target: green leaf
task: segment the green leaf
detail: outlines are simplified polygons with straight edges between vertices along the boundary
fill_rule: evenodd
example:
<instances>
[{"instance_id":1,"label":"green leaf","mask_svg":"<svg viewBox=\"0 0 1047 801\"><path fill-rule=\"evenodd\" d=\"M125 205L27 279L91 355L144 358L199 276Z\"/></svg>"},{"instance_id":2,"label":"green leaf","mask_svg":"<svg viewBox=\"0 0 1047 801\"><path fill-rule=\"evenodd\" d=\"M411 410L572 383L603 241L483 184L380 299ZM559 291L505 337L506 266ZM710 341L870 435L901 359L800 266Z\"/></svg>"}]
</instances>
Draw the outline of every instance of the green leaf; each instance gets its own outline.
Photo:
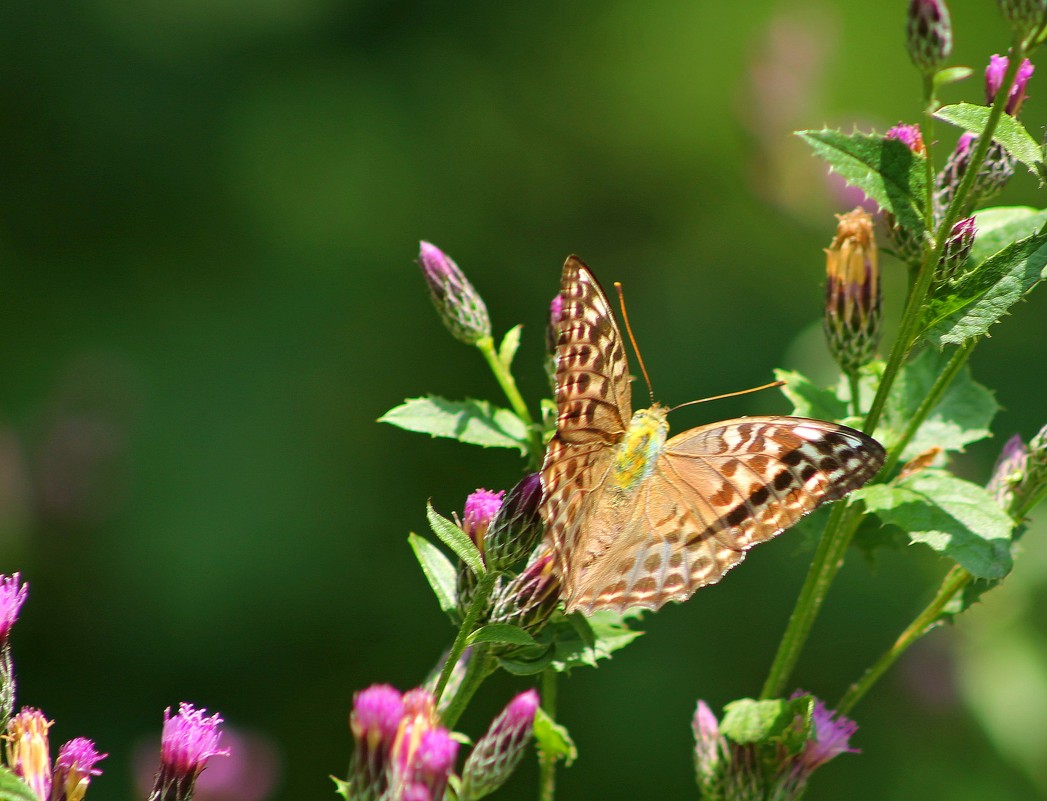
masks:
<instances>
[{"instance_id":1,"label":"green leaf","mask_svg":"<svg viewBox=\"0 0 1047 801\"><path fill-rule=\"evenodd\" d=\"M480 400L453 401L436 396L430 396L423 398L406 399L405 403L390 410L378 420L410 431L430 434L434 437L443 437L455 439L464 443L490 447L517 448L522 454L527 452L528 443L527 428L523 421L511 411Z\"/></svg>"},{"instance_id":2,"label":"green leaf","mask_svg":"<svg viewBox=\"0 0 1047 801\"><path fill-rule=\"evenodd\" d=\"M536 711L533 730L538 749L544 759L563 760L565 765L569 767L577 757L577 749L567 729L553 720L543 708L539 707Z\"/></svg>"},{"instance_id":3,"label":"green leaf","mask_svg":"<svg viewBox=\"0 0 1047 801\"><path fill-rule=\"evenodd\" d=\"M924 232L923 202L926 192L925 157L912 152L902 141L885 139L883 135L855 133L848 135L837 130L823 129L796 132L821 157L850 184L862 190L885 210L890 211L903 226L917 233Z\"/></svg>"},{"instance_id":4,"label":"green leaf","mask_svg":"<svg viewBox=\"0 0 1047 801\"><path fill-rule=\"evenodd\" d=\"M940 348L948 344L961 344L974 337L983 335L1038 283L1047 275L1047 233L1039 233L1007 246L988 259L976 270L969 272L947 295L937 295L929 299L924 309L922 337Z\"/></svg>"},{"instance_id":5,"label":"green leaf","mask_svg":"<svg viewBox=\"0 0 1047 801\"><path fill-rule=\"evenodd\" d=\"M911 541L923 543L956 562L977 578L1000 579L1010 571L1012 562L1009 546L1013 522L984 488L942 471L925 469L895 484L868 485L854 493L885 523L897 526L907 533Z\"/></svg>"},{"instance_id":6,"label":"green leaf","mask_svg":"<svg viewBox=\"0 0 1047 801\"><path fill-rule=\"evenodd\" d=\"M970 67L957 66L943 69L939 71L933 76L933 80L935 88L939 88L948 84L955 83L964 80L974 73Z\"/></svg>"},{"instance_id":7,"label":"green leaf","mask_svg":"<svg viewBox=\"0 0 1047 801\"><path fill-rule=\"evenodd\" d=\"M336 788L335 793L348 801L352 801L349 794L350 788L349 782L346 781L334 776L328 776L334 783ZM3 795L0 795L0 799L2 799Z\"/></svg>"},{"instance_id":8,"label":"green leaf","mask_svg":"<svg viewBox=\"0 0 1047 801\"><path fill-rule=\"evenodd\" d=\"M827 420L840 420L848 415L848 404L838 396L835 390L818 387L799 372L778 369L774 371L775 379L787 381L780 389L793 405L792 415Z\"/></svg>"},{"instance_id":9,"label":"green leaf","mask_svg":"<svg viewBox=\"0 0 1047 801\"><path fill-rule=\"evenodd\" d=\"M449 559L434 545L424 538L412 532L407 539L438 601L441 611L450 612L456 609L457 579L455 568Z\"/></svg>"},{"instance_id":10,"label":"green leaf","mask_svg":"<svg viewBox=\"0 0 1047 801\"><path fill-rule=\"evenodd\" d=\"M808 739L813 703L812 696L807 695L792 699L777 699L767 700L739 699L724 706L724 716L720 726L721 733L733 742L740 744L757 744L786 739L801 746ZM797 727L797 717L801 723Z\"/></svg>"},{"instance_id":11,"label":"green leaf","mask_svg":"<svg viewBox=\"0 0 1047 801\"><path fill-rule=\"evenodd\" d=\"M1028 207L992 207L974 213L977 232L970 256L969 269L979 265L1011 243L1028 237L1036 233L1047 224L1047 211Z\"/></svg>"},{"instance_id":12,"label":"green leaf","mask_svg":"<svg viewBox=\"0 0 1047 801\"><path fill-rule=\"evenodd\" d=\"M523 646L531 646L537 644L535 639L524 629L508 624L493 623L485 625L471 633L468 637L468 644L485 643L502 643Z\"/></svg>"},{"instance_id":13,"label":"green leaf","mask_svg":"<svg viewBox=\"0 0 1047 801\"><path fill-rule=\"evenodd\" d=\"M946 451L963 451L966 445L990 436L990 425L999 407L991 391L973 380L968 367L964 365L909 443L902 455L903 460L911 459L934 447L939 447ZM876 435L889 444L897 441L948 362L953 352L943 352L930 348L925 348L900 371L887 402L882 426L877 430Z\"/></svg>"},{"instance_id":14,"label":"green leaf","mask_svg":"<svg viewBox=\"0 0 1047 801\"><path fill-rule=\"evenodd\" d=\"M1013 156L1038 177L1044 176L1044 167L1040 145L1016 118L1004 113L1000 118L992 139L1002 145ZM966 103L960 103L939 108L933 115L937 118L943 120L979 136L983 132L990 113L990 107Z\"/></svg>"},{"instance_id":15,"label":"green leaf","mask_svg":"<svg viewBox=\"0 0 1047 801\"><path fill-rule=\"evenodd\" d=\"M519 346L521 337L522 325L517 325L508 331L502 341L498 351L498 358L507 372L510 368Z\"/></svg>"},{"instance_id":16,"label":"green leaf","mask_svg":"<svg viewBox=\"0 0 1047 801\"><path fill-rule=\"evenodd\" d=\"M486 571L480 552L466 533L454 523L438 514L433 508L431 503L427 502L427 519L434 534L446 545L478 576L484 575Z\"/></svg>"},{"instance_id":17,"label":"green leaf","mask_svg":"<svg viewBox=\"0 0 1047 801\"><path fill-rule=\"evenodd\" d=\"M38 801L36 794L18 777L10 770L0 766L0 801Z\"/></svg>"}]
</instances>

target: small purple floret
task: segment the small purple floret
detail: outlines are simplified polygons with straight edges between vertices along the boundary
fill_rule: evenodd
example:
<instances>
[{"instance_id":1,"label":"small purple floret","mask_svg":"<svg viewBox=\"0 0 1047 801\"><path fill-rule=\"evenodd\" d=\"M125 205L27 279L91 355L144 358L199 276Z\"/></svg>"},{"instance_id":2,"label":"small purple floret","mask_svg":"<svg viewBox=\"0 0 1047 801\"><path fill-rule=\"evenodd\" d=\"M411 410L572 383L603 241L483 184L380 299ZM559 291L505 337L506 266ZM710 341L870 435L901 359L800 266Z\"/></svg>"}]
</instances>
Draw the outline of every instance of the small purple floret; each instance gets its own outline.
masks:
<instances>
[{"instance_id":1,"label":"small purple floret","mask_svg":"<svg viewBox=\"0 0 1047 801\"><path fill-rule=\"evenodd\" d=\"M165 710L162 735L161 758L163 765L175 775L192 775L202 771L211 757L228 755L228 751L219 748L221 716L217 714L207 717L205 709L196 709L190 704L184 702L179 705L179 712L172 718L169 708Z\"/></svg>"},{"instance_id":2,"label":"small purple floret","mask_svg":"<svg viewBox=\"0 0 1047 801\"><path fill-rule=\"evenodd\" d=\"M912 152L920 154L925 153L925 147L922 138L922 134L919 126L910 124L900 124L894 126L887 131L885 135L886 139L900 141L908 147Z\"/></svg>"},{"instance_id":3,"label":"small purple floret","mask_svg":"<svg viewBox=\"0 0 1047 801\"><path fill-rule=\"evenodd\" d=\"M62 772L69 773L73 771L83 775L97 776L102 774L101 769L95 767L96 763L107 757L109 754L99 754L93 741L87 738L79 737L62 744L55 762L56 772Z\"/></svg>"},{"instance_id":4,"label":"small purple floret","mask_svg":"<svg viewBox=\"0 0 1047 801\"><path fill-rule=\"evenodd\" d=\"M404 788L402 795L402 801L431 801L432 796L428 789L425 785L417 783L412 783Z\"/></svg>"},{"instance_id":5,"label":"small purple floret","mask_svg":"<svg viewBox=\"0 0 1047 801\"><path fill-rule=\"evenodd\" d=\"M483 537L495 516L501 508L505 491L496 492L483 489L478 489L467 497L464 507L463 518L463 528L477 546L482 547Z\"/></svg>"},{"instance_id":6,"label":"small purple floret","mask_svg":"<svg viewBox=\"0 0 1047 801\"><path fill-rule=\"evenodd\" d=\"M28 592L28 583L20 583L20 573L15 573L11 576L0 575L0 646L5 642L11 629L16 621L21 608L26 599Z\"/></svg>"},{"instance_id":7,"label":"small purple floret","mask_svg":"<svg viewBox=\"0 0 1047 801\"><path fill-rule=\"evenodd\" d=\"M1024 59L1018 70L1009 94L1005 109L1006 113L1013 116L1017 114L1025 97L1028 83L1034 71L1034 67L1028 59ZM986 103L991 105L1002 87L1002 83L1009 65L1008 57L995 54L991 58L985 72L985 81Z\"/></svg>"},{"instance_id":8,"label":"small purple floret","mask_svg":"<svg viewBox=\"0 0 1047 801\"><path fill-rule=\"evenodd\" d=\"M842 753L858 753L860 749L850 748L849 739L858 728L855 722L841 715L837 716L833 711L828 710L820 700L816 700L813 716L814 738L808 741L801 757L803 765L811 771Z\"/></svg>"},{"instance_id":9,"label":"small purple floret","mask_svg":"<svg viewBox=\"0 0 1047 801\"><path fill-rule=\"evenodd\" d=\"M352 716L352 728L357 737L373 736L391 742L404 715L404 702L400 692L388 684L381 684L371 686L355 694Z\"/></svg>"},{"instance_id":10,"label":"small purple floret","mask_svg":"<svg viewBox=\"0 0 1047 801\"><path fill-rule=\"evenodd\" d=\"M511 727L523 727L530 728L533 724L534 719L540 700L536 689L531 689L517 695L505 708L506 724Z\"/></svg>"}]
</instances>

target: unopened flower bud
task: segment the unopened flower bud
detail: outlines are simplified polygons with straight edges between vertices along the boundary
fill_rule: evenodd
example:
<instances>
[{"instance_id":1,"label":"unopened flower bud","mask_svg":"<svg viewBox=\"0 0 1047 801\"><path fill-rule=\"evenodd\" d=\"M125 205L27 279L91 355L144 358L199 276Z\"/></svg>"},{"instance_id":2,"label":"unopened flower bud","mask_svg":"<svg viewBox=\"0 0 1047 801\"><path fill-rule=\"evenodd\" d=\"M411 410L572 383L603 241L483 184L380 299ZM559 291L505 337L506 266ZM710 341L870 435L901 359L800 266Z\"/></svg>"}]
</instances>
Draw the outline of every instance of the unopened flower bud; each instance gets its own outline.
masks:
<instances>
[{"instance_id":1,"label":"unopened flower bud","mask_svg":"<svg viewBox=\"0 0 1047 801\"><path fill-rule=\"evenodd\" d=\"M6 738L6 764L33 792L39 801L49 801L52 783L52 773L48 734L48 729L52 724L38 709L24 708L9 721Z\"/></svg>"},{"instance_id":2,"label":"unopened flower bud","mask_svg":"<svg viewBox=\"0 0 1047 801\"><path fill-rule=\"evenodd\" d=\"M703 700L699 700L692 721L692 729L695 741L694 754L694 762L696 778L702 798L717 798L720 794L716 791L722 781L722 771L727 745L720 733L717 718L710 708Z\"/></svg>"},{"instance_id":3,"label":"unopened flower bud","mask_svg":"<svg viewBox=\"0 0 1047 801\"><path fill-rule=\"evenodd\" d=\"M531 560L521 573L497 589L493 597L491 622L508 623L533 632L541 628L558 605L560 583L553 570L553 557L550 551L541 548L536 551Z\"/></svg>"},{"instance_id":4,"label":"unopened flower bud","mask_svg":"<svg viewBox=\"0 0 1047 801\"><path fill-rule=\"evenodd\" d=\"M842 369L847 372L852 372L872 358L880 337L881 297L878 255L871 216L860 207L847 214L839 215L836 237L827 252L827 276L824 327L830 351Z\"/></svg>"},{"instance_id":5,"label":"unopened flower bud","mask_svg":"<svg viewBox=\"0 0 1047 801\"><path fill-rule=\"evenodd\" d=\"M431 243L421 241L419 263L428 286L433 303L445 326L459 340L467 344L475 344L480 340L491 335L491 325L487 309L481 297L452 259Z\"/></svg>"},{"instance_id":6,"label":"unopened flower bud","mask_svg":"<svg viewBox=\"0 0 1047 801\"><path fill-rule=\"evenodd\" d=\"M994 141L990 146L960 213L967 217L975 206L999 193L1014 174L1016 160L1002 145ZM969 167L977 137L969 132L964 132L959 138L956 145L936 179L934 202L936 215L941 216L949 206Z\"/></svg>"},{"instance_id":7,"label":"unopened flower bud","mask_svg":"<svg viewBox=\"0 0 1047 801\"><path fill-rule=\"evenodd\" d=\"M937 72L952 52L952 33L950 16L944 0L910 0L907 24L907 46L910 57L919 70L925 74Z\"/></svg>"},{"instance_id":8,"label":"unopened flower bud","mask_svg":"<svg viewBox=\"0 0 1047 801\"><path fill-rule=\"evenodd\" d=\"M62 745L55 761L51 801L82 801L93 777L101 775L102 771L94 766L108 755L99 753L90 739L84 738L76 738Z\"/></svg>"},{"instance_id":9,"label":"unopened flower bud","mask_svg":"<svg viewBox=\"0 0 1047 801\"><path fill-rule=\"evenodd\" d=\"M957 222L953 227L950 235L946 241L934 278L936 286L942 286L954 281L962 276L962 269L968 258L975 240L977 231L974 217L967 217Z\"/></svg>"},{"instance_id":10,"label":"unopened flower bud","mask_svg":"<svg viewBox=\"0 0 1047 801\"><path fill-rule=\"evenodd\" d=\"M1028 450L1020 435L1015 434L1004 445L993 469L992 475L986 488L996 499L1000 507L1006 511L1011 511L1015 501L1016 491L1025 478Z\"/></svg>"},{"instance_id":11,"label":"unopened flower bud","mask_svg":"<svg viewBox=\"0 0 1047 801\"><path fill-rule=\"evenodd\" d=\"M1041 29L1047 21L1047 0L997 0L1003 16L1019 36L1025 36Z\"/></svg>"},{"instance_id":12,"label":"unopened flower bud","mask_svg":"<svg viewBox=\"0 0 1047 801\"><path fill-rule=\"evenodd\" d=\"M500 570L515 563L533 550L543 532L543 523L537 511L542 497L542 489L538 472L528 475L512 488L505 497L487 531L484 550L485 560L489 569Z\"/></svg>"},{"instance_id":13,"label":"unopened flower bud","mask_svg":"<svg viewBox=\"0 0 1047 801\"><path fill-rule=\"evenodd\" d=\"M1019 67L1010 90L1004 112L1012 116L1016 116L1026 96L1027 85L1034 71L1034 65L1026 58ZM1009 65L1008 57L995 54L990 57L990 62L985 71L985 93L987 105L992 105L1002 87L1002 83Z\"/></svg>"},{"instance_id":14,"label":"unopened flower bud","mask_svg":"<svg viewBox=\"0 0 1047 801\"><path fill-rule=\"evenodd\" d=\"M477 742L465 763L462 774L462 798L477 799L493 792L503 785L518 765L530 739L539 699L537 692L532 689L518 695L492 723L488 730Z\"/></svg>"}]
</instances>

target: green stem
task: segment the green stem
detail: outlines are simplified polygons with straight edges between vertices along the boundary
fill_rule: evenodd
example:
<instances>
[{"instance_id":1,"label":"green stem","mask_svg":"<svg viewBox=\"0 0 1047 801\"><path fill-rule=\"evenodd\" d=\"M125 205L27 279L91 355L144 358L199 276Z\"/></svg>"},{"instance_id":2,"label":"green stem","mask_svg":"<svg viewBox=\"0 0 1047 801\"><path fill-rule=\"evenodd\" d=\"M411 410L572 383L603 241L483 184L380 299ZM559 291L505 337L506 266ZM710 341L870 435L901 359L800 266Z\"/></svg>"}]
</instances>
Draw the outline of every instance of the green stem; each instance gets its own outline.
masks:
<instances>
[{"instance_id":1,"label":"green stem","mask_svg":"<svg viewBox=\"0 0 1047 801\"><path fill-rule=\"evenodd\" d=\"M933 75L925 73L923 91L925 102L925 117L922 124L921 137L924 144L925 168L925 178L928 189L924 212L925 230L932 231L934 227L934 206L933 201L935 180L933 152L934 138L934 113L937 109L937 101L934 83Z\"/></svg>"},{"instance_id":2,"label":"green stem","mask_svg":"<svg viewBox=\"0 0 1047 801\"><path fill-rule=\"evenodd\" d=\"M847 377L851 398L852 414L857 417L861 415L860 396L860 388L857 371L847 371Z\"/></svg>"},{"instance_id":3,"label":"green stem","mask_svg":"<svg viewBox=\"0 0 1047 801\"><path fill-rule=\"evenodd\" d=\"M488 571L480 577L471 604L445 661L434 692L435 700L439 701L457 662L467 646L469 637L473 632L482 611L485 607L497 574L493 571Z\"/></svg>"},{"instance_id":4,"label":"green stem","mask_svg":"<svg viewBox=\"0 0 1047 801\"><path fill-rule=\"evenodd\" d=\"M890 648L855 682L851 685L835 707L839 713L847 714L856 704L911 645L934 627L948 604L973 578L969 572L958 566L954 566L946 576L934 599L914 620L904 631Z\"/></svg>"},{"instance_id":5,"label":"green stem","mask_svg":"<svg viewBox=\"0 0 1047 801\"><path fill-rule=\"evenodd\" d=\"M465 675L457 692L442 716L442 724L449 729L453 728L471 699L484 680L494 672L497 664L483 645L475 645L467 665Z\"/></svg>"},{"instance_id":6,"label":"green stem","mask_svg":"<svg viewBox=\"0 0 1047 801\"><path fill-rule=\"evenodd\" d=\"M487 335L476 342L476 346L483 355L516 415L525 423L528 431L528 437L529 449L532 460L536 465L541 463L544 449L541 439L541 432L534 423L529 411L516 385L515 380L510 371L502 362L496 350L493 338Z\"/></svg>"},{"instance_id":7,"label":"green stem","mask_svg":"<svg viewBox=\"0 0 1047 801\"><path fill-rule=\"evenodd\" d=\"M554 801L555 793L555 769L557 758L554 754L540 753L539 801ZM549 668L542 673L541 706L551 719L555 721L557 696L557 673Z\"/></svg>"}]
</instances>

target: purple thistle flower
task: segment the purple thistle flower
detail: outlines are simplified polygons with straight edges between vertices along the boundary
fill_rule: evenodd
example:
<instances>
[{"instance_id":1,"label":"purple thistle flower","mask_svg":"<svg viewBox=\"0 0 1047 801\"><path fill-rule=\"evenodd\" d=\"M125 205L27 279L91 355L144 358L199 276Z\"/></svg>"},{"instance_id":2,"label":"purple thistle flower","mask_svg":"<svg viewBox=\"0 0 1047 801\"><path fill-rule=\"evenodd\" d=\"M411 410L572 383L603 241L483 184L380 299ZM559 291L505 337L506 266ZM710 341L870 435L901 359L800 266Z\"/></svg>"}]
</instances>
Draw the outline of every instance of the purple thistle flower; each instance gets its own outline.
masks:
<instances>
[{"instance_id":1,"label":"purple thistle flower","mask_svg":"<svg viewBox=\"0 0 1047 801\"><path fill-rule=\"evenodd\" d=\"M502 506L502 501L505 491L492 491L484 489L478 489L467 497L464 505L463 516L463 529L483 553L484 547L484 537L491 523Z\"/></svg>"},{"instance_id":2,"label":"purple thistle flower","mask_svg":"<svg viewBox=\"0 0 1047 801\"><path fill-rule=\"evenodd\" d=\"M926 74L936 72L950 55L952 48L952 32L949 12L944 0L910 0L907 23L907 46L910 57L919 70Z\"/></svg>"},{"instance_id":3,"label":"purple thistle flower","mask_svg":"<svg viewBox=\"0 0 1047 801\"><path fill-rule=\"evenodd\" d=\"M858 728L856 723L827 709L821 701L816 699L813 715L814 737L806 743L804 750L800 757L801 763L806 770L811 771L843 753L858 753L859 749L849 747L849 740Z\"/></svg>"},{"instance_id":4,"label":"purple thistle flower","mask_svg":"<svg viewBox=\"0 0 1047 801\"><path fill-rule=\"evenodd\" d=\"M543 497L539 473L530 473L515 485L504 498L486 533L484 551L485 562L491 569L500 569L515 563L531 552L545 530L537 510Z\"/></svg>"},{"instance_id":5,"label":"purple thistle flower","mask_svg":"<svg viewBox=\"0 0 1047 801\"><path fill-rule=\"evenodd\" d=\"M558 294L552 300L550 304L546 333L546 340L547 352L551 354L555 353L557 344L559 340L559 323L562 316L564 303L562 295Z\"/></svg>"},{"instance_id":6,"label":"purple thistle flower","mask_svg":"<svg viewBox=\"0 0 1047 801\"><path fill-rule=\"evenodd\" d=\"M12 576L0 575L0 646L6 643L10 631L17 619L21 608L27 598L28 590L28 583L24 582L20 584L20 573L15 572Z\"/></svg>"},{"instance_id":7,"label":"purple thistle flower","mask_svg":"<svg viewBox=\"0 0 1047 801\"><path fill-rule=\"evenodd\" d=\"M490 794L502 786L516 768L522 758L531 735L539 700L538 693L533 689L524 692L515 697L492 723L486 733L479 739L466 761L462 773L462 797L474 799Z\"/></svg>"},{"instance_id":8,"label":"purple thistle flower","mask_svg":"<svg viewBox=\"0 0 1047 801\"><path fill-rule=\"evenodd\" d=\"M885 139L901 141L904 144L914 153L923 155L927 152L922 138L922 133L919 125L909 124L899 124L892 127L886 132Z\"/></svg>"},{"instance_id":9,"label":"purple thistle flower","mask_svg":"<svg viewBox=\"0 0 1047 801\"><path fill-rule=\"evenodd\" d=\"M1006 113L1012 116L1016 116L1025 97L1028 83L1034 71L1034 65L1026 58L1019 67L1009 94L1005 109ZM1002 87L1002 83L1009 65L1008 57L995 54L991 57L985 72L985 82L986 104L992 106L998 93Z\"/></svg>"},{"instance_id":10,"label":"purple thistle flower","mask_svg":"<svg viewBox=\"0 0 1047 801\"><path fill-rule=\"evenodd\" d=\"M432 796L429 790L425 785L418 783L411 783L404 788L402 794L402 801L432 801Z\"/></svg>"},{"instance_id":11,"label":"purple thistle flower","mask_svg":"<svg viewBox=\"0 0 1047 801\"><path fill-rule=\"evenodd\" d=\"M1014 504L1016 490L1024 480L1028 455L1028 449L1019 434L1014 434L1004 445L994 467L987 489L996 499L1001 508L1009 512Z\"/></svg>"},{"instance_id":12,"label":"purple thistle flower","mask_svg":"<svg viewBox=\"0 0 1047 801\"><path fill-rule=\"evenodd\" d=\"M720 775L726 749L726 742L720 733L718 721L711 709L703 700L699 700L692 721L692 729L695 739L694 760L696 779L703 797L714 797L716 787L722 779Z\"/></svg>"},{"instance_id":13,"label":"purple thistle flower","mask_svg":"<svg viewBox=\"0 0 1047 801\"><path fill-rule=\"evenodd\" d=\"M432 801L442 801L449 777L454 767L459 745L444 728L431 728L421 734L415 754L409 769L409 774L415 783L421 784L429 790Z\"/></svg>"},{"instance_id":14,"label":"purple thistle flower","mask_svg":"<svg viewBox=\"0 0 1047 801\"><path fill-rule=\"evenodd\" d=\"M219 749L220 725L223 719L217 714L207 717L205 709L197 709L190 704L182 702L176 715L172 717L169 708L165 710L161 741L161 762L149 801L188 801L192 796L196 780L212 757L229 755L227 749Z\"/></svg>"},{"instance_id":15,"label":"purple thistle flower","mask_svg":"<svg viewBox=\"0 0 1047 801\"><path fill-rule=\"evenodd\" d=\"M81 801L86 793L92 777L101 775L102 770L94 766L109 754L99 754L93 741L87 738L79 737L62 744L55 762L51 801Z\"/></svg>"},{"instance_id":16,"label":"purple thistle flower","mask_svg":"<svg viewBox=\"0 0 1047 801\"><path fill-rule=\"evenodd\" d=\"M355 744L349 776L350 790L354 798L371 799L380 797L387 785L387 770L389 766L391 750L404 714L403 698L399 691L387 684L370 686L355 694L350 719L350 726Z\"/></svg>"},{"instance_id":17,"label":"purple thistle flower","mask_svg":"<svg viewBox=\"0 0 1047 801\"><path fill-rule=\"evenodd\" d=\"M487 309L481 297L452 259L431 243L421 241L419 263L428 286L433 304L445 326L455 337L466 344L475 344L480 340L491 335L491 325Z\"/></svg>"},{"instance_id":18,"label":"purple thistle flower","mask_svg":"<svg viewBox=\"0 0 1047 801\"><path fill-rule=\"evenodd\" d=\"M6 761L9 768L26 783L40 801L49 801L52 782L52 772L49 746L48 731L53 722L47 720L40 710L31 708L24 708L9 721L6 739Z\"/></svg>"}]
</instances>

